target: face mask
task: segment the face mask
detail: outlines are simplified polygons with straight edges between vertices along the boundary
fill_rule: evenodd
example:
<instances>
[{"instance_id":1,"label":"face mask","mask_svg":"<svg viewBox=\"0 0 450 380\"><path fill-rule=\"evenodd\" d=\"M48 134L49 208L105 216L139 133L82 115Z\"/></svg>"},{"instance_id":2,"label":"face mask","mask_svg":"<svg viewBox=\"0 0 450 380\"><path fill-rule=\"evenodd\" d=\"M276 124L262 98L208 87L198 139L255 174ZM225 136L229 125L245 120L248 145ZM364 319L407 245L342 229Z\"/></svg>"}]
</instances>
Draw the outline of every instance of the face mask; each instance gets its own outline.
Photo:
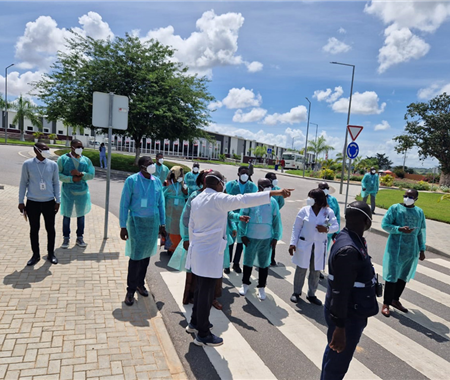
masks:
<instances>
[{"instance_id":1,"label":"face mask","mask_svg":"<svg viewBox=\"0 0 450 380\"><path fill-rule=\"evenodd\" d=\"M372 169L371 174L375 174L376 172L377 171L373 170Z\"/></svg>"},{"instance_id":2,"label":"face mask","mask_svg":"<svg viewBox=\"0 0 450 380\"><path fill-rule=\"evenodd\" d=\"M50 150L44 150L40 152L43 157L45 158L49 158L51 155Z\"/></svg>"},{"instance_id":3,"label":"face mask","mask_svg":"<svg viewBox=\"0 0 450 380\"><path fill-rule=\"evenodd\" d=\"M404 197L404 203L406 206L410 206L414 204L415 202L415 200L407 197Z\"/></svg>"},{"instance_id":4,"label":"face mask","mask_svg":"<svg viewBox=\"0 0 450 380\"><path fill-rule=\"evenodd\" d=\"M322 190L325 194L326 195L330 194L329 193L329 189L322 189Z\"/></svg>"},{"instance_id":5,"label":"face mask","mask_svg":"<svg viewBox=\"0 0 450 380\"><path fill-rule=\"evenodd\" d=\"M155 164L152 164L146 167L146 171L150 174L154 174L156 170L156 168Z\"/></svg>"},{"instance_id":6,"label":"face mask","mask_svg":"<svg viewBox=\"0 0 450 380\"><path fill-rule=\"evenodd\" d=\"M275 178L272 182L273 186L277 186L278 184L278 180L276 179Z\"/></svg>"},{"instance_id":7,"label":"face mask","mask_svg":"<svg viewBox=\"0 0 450 380\"><path fill-rule=\"evenodd\" d=\"M177 180L178 183L181 183L183 181L183 177L179 177Z\"/></svg>"},{"instance_id":8,"label":"face mask","mask_svg":"<svg viewBox=\"0 0 450 380\"><path fill-rule=\"evenodd\" d=\"M309 206L313 206L315 203L315 199L310 197L308 197L306 201L307 205Z\"/></svg>"},{"instance_id":9,"label":"face mask","mask_svg":"<svg viewBox=\"0 0 450 380\"><path fill-rule=\"evenodd\" d=\"M247 174L244 174L240 176L240 179L242 183L246 183L248 181L249 177Z\"/></svg>"},{"instance_id":10,"label":"face mask","mask_svg":"<svg viewBox=\"0 0 450 380\"><path fill-rule=\"evenodd\" d=\"M159 164L163 164L164 160L165 159L161 158L158 160Z\"/></svg>"},{"instance_id":11,"label":"face mask","mask_svg":"<svg viewBox=\"0 0 450 380\"><path fill-rule=\"evenodd\" d=\"M75 154L79 156L81 156L83 152L83 148L76 148L74 151Z\"/></svg>"},{"instance_id":12,"label":"face mask","mask_svg":"<svg viewBox=\"0 0 450 380\"><path fill-rule=\"evenodd\" d=\"M270 187L266 187L268 188L264 188L263 191L270 191L273 189Z\"/></svg>"},{"instance_id":13,"label":"face mask","mask_svg":"<svg viewBox=\"0 0 450 380\"><path fill-rule=\"evenodd\" d=\"M199 172L199 168L197 167L193 167L192 172L195 174Z\"/></svg>"}]
</instances>

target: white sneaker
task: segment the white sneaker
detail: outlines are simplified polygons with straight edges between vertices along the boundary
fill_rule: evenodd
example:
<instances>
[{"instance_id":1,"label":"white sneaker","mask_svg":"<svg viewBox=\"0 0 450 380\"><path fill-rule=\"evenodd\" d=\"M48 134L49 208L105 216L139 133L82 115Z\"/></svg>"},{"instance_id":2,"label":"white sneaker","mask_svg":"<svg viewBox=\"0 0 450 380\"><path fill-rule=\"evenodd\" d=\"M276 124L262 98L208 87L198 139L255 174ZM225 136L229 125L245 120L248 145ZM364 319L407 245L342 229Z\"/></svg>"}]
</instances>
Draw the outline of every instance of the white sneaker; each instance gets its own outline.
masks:
<instances>
[{"instance_id":1,"label":"white sneaker","mask_svg":"<svg viewBox=\"0 0 450 380\"><path fill-rule=\"evenodd\" d=\"M261 301L266 299L266 297L265 288L258 288L258 292L257 296Z\"/></svg>"},{"instance_id":2,"label":"white sneaker","mask_svg":"<svg viewBox=\"0 0 450 380\"><path fill-rule=\"evenodd\" d=\"M239 289L239 293L241 296L245 296L248 290L249 286L250 285L244 284L241 285L243 286Z\"/></svg>"}]
</instances>

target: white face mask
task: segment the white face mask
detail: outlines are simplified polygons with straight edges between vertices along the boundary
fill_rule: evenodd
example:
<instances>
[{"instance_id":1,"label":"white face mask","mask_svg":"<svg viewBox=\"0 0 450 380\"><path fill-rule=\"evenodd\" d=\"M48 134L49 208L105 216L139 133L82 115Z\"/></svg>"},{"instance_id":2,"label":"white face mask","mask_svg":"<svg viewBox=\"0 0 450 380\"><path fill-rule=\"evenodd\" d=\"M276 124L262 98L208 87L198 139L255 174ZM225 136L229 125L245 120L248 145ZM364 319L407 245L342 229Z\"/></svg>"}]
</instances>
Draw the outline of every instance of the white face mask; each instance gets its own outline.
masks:
<instances>
[{"instance_id":1,"label":"white face mask","mask_svg":"<svg viewBox=\"0 0 450 380\"><path fill-rule=\"evenodd\" d=\"M322 190L325 194L326 195L330 194L329 193L329 189L322 189Z\"/></svg>"},{"instance_id":2,"label":"white face mask","mask_svg":"<svg viewBox=\"0 0 450 380\"><path fill-rule=\"evenodd\" d=\"M248 181L249 177L247 174L244 174L240 176L240 180L242 183L246 183Z\"/></svg>"},{"instance_id":3,"label":"white face mask","mask_svg":"<svg viewBox=\"0 0 450 380\"><path fill-rule=\"evenodd\" d=\"M183 177L179 177L178 179L177 177L177 182L179 183L183 182Z\"/></svg>"},{"instance_id":4,"label":"white face mask","mask_svg":"<svg viewBox=\"0 0 450 380\"><path fill-rule=\"evenodd\" d=\"M276 179L275 178L272 182L273 186L277 186L278 184L278 180Z\"/></svg>"},{"instance_id":5,"label":"white face mask","mask_svg":"<svg viewBox=\"0 0 450 380\"><path fill-rule=\"evenodd\" d=\"M407 197L404 197L404 203L406 206L410 206L414 204L415 202L415 200Z\"/></svg>"},{"instance_id":6,"label":"white face mask","mask_svg":"<svg viewBox=\"0 0 450 380\"><path fill-rule=\"evenodd\" d=\"M163 164L164 160L165 159L161 158L158 160L159 164Z\"/></svg>"},{"instance_id":7,"label":"white face mask","mask_svg":"<svg viewBox=\"0 0 450 380\"><path fill-rule=\"evenodd\" d=\"M146 171L150 174L154 174L156 170L156 168L155 164L152 164L146 167Z\"/></svg>"},{"instance_id":8,"label":"white face mask","mask_svg":"<svg viewBox=\"0 0 450 380\"><path fill-rule=\"evenodd\" d=\"M374 174L377 172L374 170L372 170L371 173Z\"/></svg>"},{"instance_id":9,"label":"white face mask","mask_svg":"<svg viewBox=\"0 0 450 380\"><path fill-rule=\"evenodd\" d=\"M199 172L199 168L197 167L193 167L192 172L195 174Z\"/></svg>"},{"instance_id":10,"label":"white face mask","mask_svg":"<svg viewBox=\"0 0 450 380\"><path fill-rule=\"evenodd\" d=\"M272 188L271 187L266 187L268 188L264 188L263 191L270 191L268 192L272 191Z\"/></svg>"},{"instance_id":11,"label":"white face mask","mask_svg":"<svg viewBox=\"0 0 450 380\"><path fill-rule=\"evenodd\" d=\"M44 158L49 158L51 155L50 150L43 150L42 149L41 154Z\"/></svg>"},{"instance_id":12,"label":"white face mask","mask_svg":"<svg viewBox=\"0 0 450 380\"><path fill-rule=\"evenodd\" d=\"M315 199L310 197L308 197L306 201L307 205L309 206L313 206L315 203Z\"/></svg>"},{"instance_id":13,"label":"white face mask","mask_svg":"<svg viewBox=\"0 0 450 380\"><path fill-rule=\"evenodd\" d=\"M74 151L75 154L79 156L81 156L83 152L83 148L76 148Z\"/></svg>"}]
</instances>

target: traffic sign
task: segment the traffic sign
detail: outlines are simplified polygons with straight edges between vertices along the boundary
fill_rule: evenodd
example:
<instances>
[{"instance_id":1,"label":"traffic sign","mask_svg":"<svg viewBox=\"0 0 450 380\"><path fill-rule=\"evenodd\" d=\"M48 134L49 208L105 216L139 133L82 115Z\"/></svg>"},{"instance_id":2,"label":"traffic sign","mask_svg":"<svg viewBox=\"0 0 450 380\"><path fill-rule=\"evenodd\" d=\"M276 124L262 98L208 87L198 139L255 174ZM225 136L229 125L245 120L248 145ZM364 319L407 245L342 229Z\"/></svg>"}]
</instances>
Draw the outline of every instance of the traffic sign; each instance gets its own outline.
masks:
<instances>
[{"instance_id":1,"label":"traffic sign","mask_svg":"<svg viewBox=\"0 0 450 380\"><path fill-rule=\"evenodd\" d=\"M356 142L352 142L348 145L347 150L347 155L350 159L354 159L358 156L359 152L359 147Z\"/></svg>"},{"instance_id":2,"label":"traffic sign","mask_svg":"<svg viewBox=\"0 0 450 380\"><path fill-rule=\"evenodd\" d=\"M272 152L272 148L267 148L267 154L271 154Z\"/></svg>"},{"instance_id":3,"label":"traffic sign","mask_svg":"<svg viewBox=\"0 0 450 380\"><path fill-rule=\"evenodd\" d=\"M354 141L355 141L361 132L363 128L363 126L348 125L347 128L349 132L353 142Z\"/></svg>"}]
</instances>

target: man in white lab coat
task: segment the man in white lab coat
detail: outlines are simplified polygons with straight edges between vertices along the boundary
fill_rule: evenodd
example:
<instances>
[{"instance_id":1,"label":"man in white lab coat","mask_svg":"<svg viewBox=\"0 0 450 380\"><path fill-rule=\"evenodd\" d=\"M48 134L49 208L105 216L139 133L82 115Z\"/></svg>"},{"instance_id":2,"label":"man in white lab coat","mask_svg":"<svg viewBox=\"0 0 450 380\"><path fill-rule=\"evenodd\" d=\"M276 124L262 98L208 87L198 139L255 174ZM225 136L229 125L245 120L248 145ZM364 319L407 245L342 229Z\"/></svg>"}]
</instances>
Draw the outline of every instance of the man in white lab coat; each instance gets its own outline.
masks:
<instances>
[{"instance_id":1,"label":"man in white lab coat","mask_svg":"<svg viewBox=\"0 0 450 380\"><path fill-rule=\"evenodd\" d=\"M214 335L210 331L209 315L213 300L216 280L222 277L224 251L227 245L227 237L226 233L227 223L227 212L237 209L257 206L271 203L270 196L278 196L289 197L293 189L286 189L233 196L223 193L225 185L224 178L220 172L212 171L205 177L206 189L192 201L189 228L190 243L186 263L186 268L191 270L197 277L197 286L194 297L194 303L191 320L186 329L188 333L197 333L194 343L199 346L218 346L223 344L223 339Z\"/></svg>"}]
</instances>

